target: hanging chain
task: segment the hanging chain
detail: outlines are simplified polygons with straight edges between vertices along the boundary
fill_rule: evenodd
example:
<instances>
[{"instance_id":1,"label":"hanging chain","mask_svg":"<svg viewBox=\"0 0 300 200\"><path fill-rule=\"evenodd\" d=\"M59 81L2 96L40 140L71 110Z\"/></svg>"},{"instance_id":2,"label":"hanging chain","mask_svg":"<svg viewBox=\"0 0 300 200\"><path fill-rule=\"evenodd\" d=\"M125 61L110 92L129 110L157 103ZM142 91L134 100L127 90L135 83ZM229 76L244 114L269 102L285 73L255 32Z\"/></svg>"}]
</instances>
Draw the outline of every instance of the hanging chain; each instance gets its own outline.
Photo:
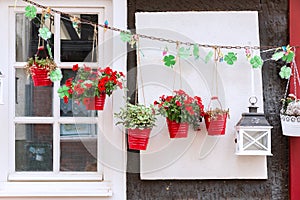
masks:
<instances>
[{"instance_id":1,"label":"hanging chain","mask_svg":"<svg viewBox=\"0 0 300 200\"><path fill-rule=\"evenodd\" d=\"M240 45L231 46L227 45L220 45L202 44L194 43L190 42L180 41L169 39L152 36L147 35L143 34L136 34L137 37L152 40L163 42L165 42L175 44L179 43L179 45L184 45L189 46L198 45L199 47L208 48L212 48L229 49L227 50L234 49L245 49L259 50L266 49L266 51L272 50L276 50L279 46L254 46L244 45L246 46ZM126 33L131 34L131 32L127 30L120 29L115 27L108 26L104 24L102 24L94 23L88 20L80 18L77 19L83 23L88 24L92 26L98 26L104 29L107 29L118 32L122 32ZM47 9L48 7L42 5L30 0L21 0L23 1L30 4L43 9ZM67 16L68 17L72 18L75 17L69 14L50 8L51 12L61 15ZM295 48L299 48L300 46L292 46Z\"/></svg>"}]
</instances>

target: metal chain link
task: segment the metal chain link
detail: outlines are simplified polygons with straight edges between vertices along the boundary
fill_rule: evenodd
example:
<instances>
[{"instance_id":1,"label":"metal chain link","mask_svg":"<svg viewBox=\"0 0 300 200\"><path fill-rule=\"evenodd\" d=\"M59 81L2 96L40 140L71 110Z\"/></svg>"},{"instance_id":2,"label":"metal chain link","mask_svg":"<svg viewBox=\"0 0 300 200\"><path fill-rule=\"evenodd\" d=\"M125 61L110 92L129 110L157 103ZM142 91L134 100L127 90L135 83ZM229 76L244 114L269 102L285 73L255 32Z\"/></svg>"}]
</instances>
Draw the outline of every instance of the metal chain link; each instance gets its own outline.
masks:
<instances>
[{"instance_id":1,"label":"metal chain link","mask_svg":"<svg viewBox=\"0 0 300 200\"><path fill-rule=\"evenodd\" d=\"M280 47L276 46L252 46L246 45L248 46L244 46L236 45L238 46L218 45L203 44L180 41L169 39L152 36L141 34L134 34L140 38L159 41L161 42L165 42L175 44L179 43L179 45L183 45L190 46L197 45L200 47L206 48L210 48L231 49L247 49L260 50L265 49L269 50L270 49L275 50ZM94 23L88 20L78 18L79 21L83 22L92 26L98 26L102 28L105 28L113 31L127 33L132 35L131 31L121 29L109 26L102 24ZM42 5L30 0L21 0L23 1L30 4L38 7L43 9L47 9L48 7ZM72 18L75 17L69 14L50 8L51 12L66 16ZM293 48L299 48L300 46L293 46Z\"/></svg>"}]
</instances>

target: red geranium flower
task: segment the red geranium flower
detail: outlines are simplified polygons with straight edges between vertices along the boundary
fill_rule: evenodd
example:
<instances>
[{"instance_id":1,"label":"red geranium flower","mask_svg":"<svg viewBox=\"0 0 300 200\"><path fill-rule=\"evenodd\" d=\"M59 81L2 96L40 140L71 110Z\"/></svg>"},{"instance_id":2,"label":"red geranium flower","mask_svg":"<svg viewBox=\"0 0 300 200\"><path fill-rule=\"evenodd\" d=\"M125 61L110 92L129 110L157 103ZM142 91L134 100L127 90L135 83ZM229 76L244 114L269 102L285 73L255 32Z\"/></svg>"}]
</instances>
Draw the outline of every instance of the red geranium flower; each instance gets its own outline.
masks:
<instances>
[{"instance_id":1,"label":"red geranium flower","mask_svg":"<svg viewBox=\"0 0 300 200\"><path fill-rule=\"evenodd\" d=\"M65 104L67 104L69 100L70 99L66 96L64 96L63 99Z\"/></svg>"},{"instance_id":2,"label":"red geranium flower","mask_svg":"<svg viewBox=\"0 0 300 200\"><path fill-rule=\"evenodd\" d=\"M90 72L92 69L90 67L84 66L84 71L86 72Z\"/></svg>"},{"instance_id":3,"label":"red geranium flower","mask_svg":"<svg viewBox=\"0 0 300 200\"><path fill-rule=\"evenodd\" d=\"M172 100L173 96L167 96L166 101L169 102Z\"/></svg>"},{"instance_id":4,"label":"red geranium flower","mask_svg":"<svg viewBox=\"0 0 300 200\"><path fill-rule=\"evenodd\" d=\"M78 64L77 64L73 65L72 71L73 70L74 71L78 71L79 67Z\"/></svg>"},{"instance_id":5,"label":"red geranium flower","mask_svg":"<svg viewBox=\"0 0 300 200\"><path fill-rule=\"evenodd\" d=\"M70 78L66 80L65 84L67 87L71 87L72 86L72 82L73 78Z\"/></svg>"},{"instance_id":6,"label":"red geranium flower","mask_svg":"<svg viewBox=\"0 0 300 200\"><path fill-rule=\"evenodd\" d=\"M91 88L92 86L93 85L89 83L85 83L85 85L87 88Z\"/></svg>"},{"instance_id":7,"label":"red geranium flower","mask_svg":"<svg viewBox=\"0 0 300 200\"><path fill-rule=\"evenodd\" d=\"M122 83L118 81L117 84L120 89L122 89L123 88Z\"/></svg>"}]
</instances>

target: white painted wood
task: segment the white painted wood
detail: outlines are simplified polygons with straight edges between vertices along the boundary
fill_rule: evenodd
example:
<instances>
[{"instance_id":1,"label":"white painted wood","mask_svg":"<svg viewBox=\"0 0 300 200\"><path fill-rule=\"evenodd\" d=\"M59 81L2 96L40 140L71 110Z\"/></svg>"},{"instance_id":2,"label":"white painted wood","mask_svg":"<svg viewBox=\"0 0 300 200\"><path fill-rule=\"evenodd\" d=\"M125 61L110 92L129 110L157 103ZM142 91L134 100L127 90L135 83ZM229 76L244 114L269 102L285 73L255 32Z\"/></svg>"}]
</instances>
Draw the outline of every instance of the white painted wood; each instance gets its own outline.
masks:
<instances>
[{"instance_id":1,"label":"white painted wood","mask_svg":"<svg viewBox=\"0 0 300 200\"><path fill-rule=\"evenodd\" d=\"M97 197L101 197L101 199L126 199L126 161L125 136L119 133L119 128L116 128L113 123L113 112L119 109L124 102L122 100L123 93L119 91L107 100L106 111L100 113L98 118L75 118L85 124L94 123L99 123L105 128L98 127L99 131L98 140L99 155L105 153L107 157L101 157L98 161L98 173L89 172L79 173L56 173L52 174L34 173L14 173L14 143L15 139L14 132L14 124L18 123L31 124L29 123L48 124L54 124L55 143L59 144L59 125L74 122L74 119L66 118L58 118L59 114L54 112L53 117L46 117L42 118L34 117L14 117L14 86L15 69L23 67L26 63L22 62L15 62L15 39L14 12L23 12L26 5L23 1L17 1L17 6L14 10L13 1L4 0L0 2L0 18L10 20L4 20L2 24L3 30L0 35L3 40L0 51L1 67L1 72L8 76L4 81L3 100L8 103L0 106L0 124L1 128L0 141L0 149L1 153L0 162L0 198L4 200L13 198L25 200L34 197L49 197L49 199L87 199ZM109 25L121 28L126 29L127 25L127 8L126 1L120 0L91 0L87 1L77 0L60 0L54 1L36 0L36 2L58 9L63 9L66 11L80 11L85 10L93 13L97 12L102 14L99 18L99 23L104 23L104 19L109 20ZM100 58L99 63L87 63L89 66L96 67L100 65L110 65L115 69L120 70L126 74L126 44L117 42L120 40L118 33L106 32L99 32L99 43L105 38L106 44L101 46L107 49L98 51ZM74 63L60 63L61 68L72 68ZM55 55L60 55L59 50L59 46L55 47ZM58 98L54 97L54 106L58 106ZM58 154L59 146L56 146L54 153ZM57 159L54 169L58 171ZM84 140L96 139L94 138L80 138ZM59 84L55 84L54 90L58 88ZM56 45L60 45L57 40ZM114 55L118 59L113 59ZM54 60L58 61L57 56Z\"/></svg>"},{"instance_id":2,"label":"white painted wood","mask_svg":"<svg viewBox=\"0 0 300 200\"><path fill-rule=\"evenodd\" d=\"M258 99L259 112L263 112L262 80L260 69L251 70L251 66L246 58L244 50L234 49L230 50L222 49L224 55L231 51L236 52L239 60L231 67L224 62L218 63L217 84L213 77L215 73L214 62L210 61L207 64L203 62L205 56L214 49L200 48L200 59L190 58L186 60L181 59L181 74L178 63L173 70L164 66L162 52L167 45L170 54L176 55L176 44L171 44L145 39L139 39L142 53L141 60L142 74L147 104L152 103L163 94L170 95L173 89L183 89L191 95L197 95L201 97L206 108L212 95L218 95L223 107L230 109L230 117L227 121L227 128L224 136L208 136L203 121L201 125L201 131L197 132L190 130L188 138L184 139L170 139L164 118L160 117L156 126L152 131L147 150L141 152L141 179L149 180L162 179L267 179L267 165L265 156L236 156L235 151L235 125L240 118L242 113L247 111L249 97L255 95ZM259 45L258 13L250 11L244 12L229 12L173 12L151 13L136 13L136 25L138 33L173 39L183 41L214 45ZM253 51L252 55L259 55L259 51ZM141 83L139 79L139 94L141 94ZM182 78L182 88L180 82L180 73ZM139 101L143 102L141 95ZM174 77L176 82L173 87Z\"/></svg>"}]
</instances>

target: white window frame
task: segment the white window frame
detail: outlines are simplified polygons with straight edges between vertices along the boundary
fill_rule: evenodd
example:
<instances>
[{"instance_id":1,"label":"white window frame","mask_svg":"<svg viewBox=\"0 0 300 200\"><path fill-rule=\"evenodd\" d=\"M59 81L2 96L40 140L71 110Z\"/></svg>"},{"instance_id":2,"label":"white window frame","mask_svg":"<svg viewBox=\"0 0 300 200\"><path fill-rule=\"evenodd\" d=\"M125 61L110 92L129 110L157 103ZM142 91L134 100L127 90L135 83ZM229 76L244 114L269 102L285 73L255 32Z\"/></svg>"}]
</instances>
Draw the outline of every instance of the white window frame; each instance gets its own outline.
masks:
<instances>
[{"instance_id":1,"label":"white window frame","mask_svg":"<svg viewBox=\"0 0 300 200\"><path fill-rule=\"evenodd\" d=\"M15 123L26 124L36 123L45 124L53 124L54 132L59 133L59 124L75 123L73 117L59 117L59 111L57 108L57 113L53 113L53 117L18 117L14 118L14 93L10 92L14 90L14 67L19 68L23 67L25 63L15 63L15 13L24 10L25 3L18 1L18 7L16 9L9 0L0 3L0 10L4 10L1 14L10 20L3 25L7 27L7 32L2 33L3 37L7 38L8 42L3 45L8 45L5 51L1 52L9 57L0 56L6 66L3 71L1 65L0 67L3 74L9 74L8 79L4 80L4 84L10 86L4 89L4 106L0 106L0 119L4 119L8 124L2 128L5 134L1 134L0 139L0 151L2 151L4 156L0 158L0 162L4 163L0 167L0 197L50 196L56 197L59 196L87 196L91 197L96 196L106 197L109 199L126 199L126 146L124 134L120 134L120 130L114 126L113 115L119 108L124 103L119 93L112 95L110 102L107 102L106 111L98 112L98 116L92 119L80 118L80 123L90 124L91 122L99 124L98 127L98 155L102 157L97 166L99 172L59 172L59 156L57 156L55 163L53 167L54 172L14 172L14 139L14 127ZM126 1L117 0L107 1L103 0L99 1L91 0L87 2L77 0L69 1L41 1L37 0L36 2L46 5L64 12L83 13L103 13L103 16L99 15L99 19L98 23L103 23L105 18L109 20L111 26L126 29L127 9ZM55 39L55 55L54 59L58 65L63 68L67 68L76 63L61 63L58 57L60 54L60 40L57 36ZM110 46L111 52L107 53L111 58L121 50L126 53L126 44L122 44L112 41ZM114 66L114 69L126 72L126 54L109 65ZM120 162L117 169L113 166L109 166L105 159L110 156L114 156ZM55 83L53 87L53 106L59 105L59 98L55 92L59 87L59 83ZM103 59L99 59L97 64L93 63L88 63L88 65L93 67L105 65ZM119 33L107 31L105 39L117 36ZM107 150L110 151L112 145L120 151L114 151L115 154L107 156ZM103 31L99 27L99 42L104 41ZM53 141L60 143L59 134L54 134ZM55 25L60 24L59 15L55 13ZM59 155L59 148L55 148L52 153ZM55 28L55 35L60 35L60 29ZM101 54L105 51L98 50L99 57L104 58ZM108 141L112 144L109 145L104 143ZM104 118L108 120L103 121Z\"/></svg>"},{"instance_id":2,"label":"white window frame","mask_svg":"<svg viewBox=\"0 0 300 200\"><path fill-rule=\"evenodd\" d=\"M60 159L59 155L60 143L64 138L60 136L60 124L75 124L80 121L80 124L97 124L97 133L101 132L100 121L102 118L106 117L104 112L98 112L98 117L60 117L60 99L56 92L60 86L60 82L54 82L53 87L53 103L52 105L53 117L16 117L13 115L15 112L15 106L12 106L11 121L12 132L15 133L14 127L18 124L49 124L53 125L53 172L15 172L15 159L10 159L10 173L7 179L11 181L38 180L83 180L96 181L103 180L102 171L102 167L100 163L97 164L97 172L60 172ZM54 60L61 69L71 69L74 64L82 65L83 62L60 62L60 56L61 42L60 38L61 32L61 19L59 14L54 14L54 28L55 32L54 43ZM85 8L58 8L60 11L72 14L98 14L98 23L104 20L104 7L94 8L87 7ZM98 62L90 63L84 63L92 67L103 66L104 49L98 49ZM99 156L100 154L101 138L99 133L98 137L90 138L88 139L97 139L97 160L101 160ZM16 15L16 13L24 13L25 7L15 9L11 9L12 20ZM16 62L13 69L22 69L27 64L23 62ZM98 30L98 40L102 41L104 38L103 31ZM15 134L11 134L10 144L15 144ZM15 157L15 146L13 146L10 157ZM14 50L12 61L15 61L16 55ZM15 70L12 70L12 77L15 77ZM40 14L42 9L37 9ZM15 25L13 25L11 29L15 29ZM12 30L12 34L16 32L16 30ZM13 97L16 94L11 93ZM79 138L83 140L88 138ZM78 139L79 137L73 139Z\"/></svg>"}]
</instances>

